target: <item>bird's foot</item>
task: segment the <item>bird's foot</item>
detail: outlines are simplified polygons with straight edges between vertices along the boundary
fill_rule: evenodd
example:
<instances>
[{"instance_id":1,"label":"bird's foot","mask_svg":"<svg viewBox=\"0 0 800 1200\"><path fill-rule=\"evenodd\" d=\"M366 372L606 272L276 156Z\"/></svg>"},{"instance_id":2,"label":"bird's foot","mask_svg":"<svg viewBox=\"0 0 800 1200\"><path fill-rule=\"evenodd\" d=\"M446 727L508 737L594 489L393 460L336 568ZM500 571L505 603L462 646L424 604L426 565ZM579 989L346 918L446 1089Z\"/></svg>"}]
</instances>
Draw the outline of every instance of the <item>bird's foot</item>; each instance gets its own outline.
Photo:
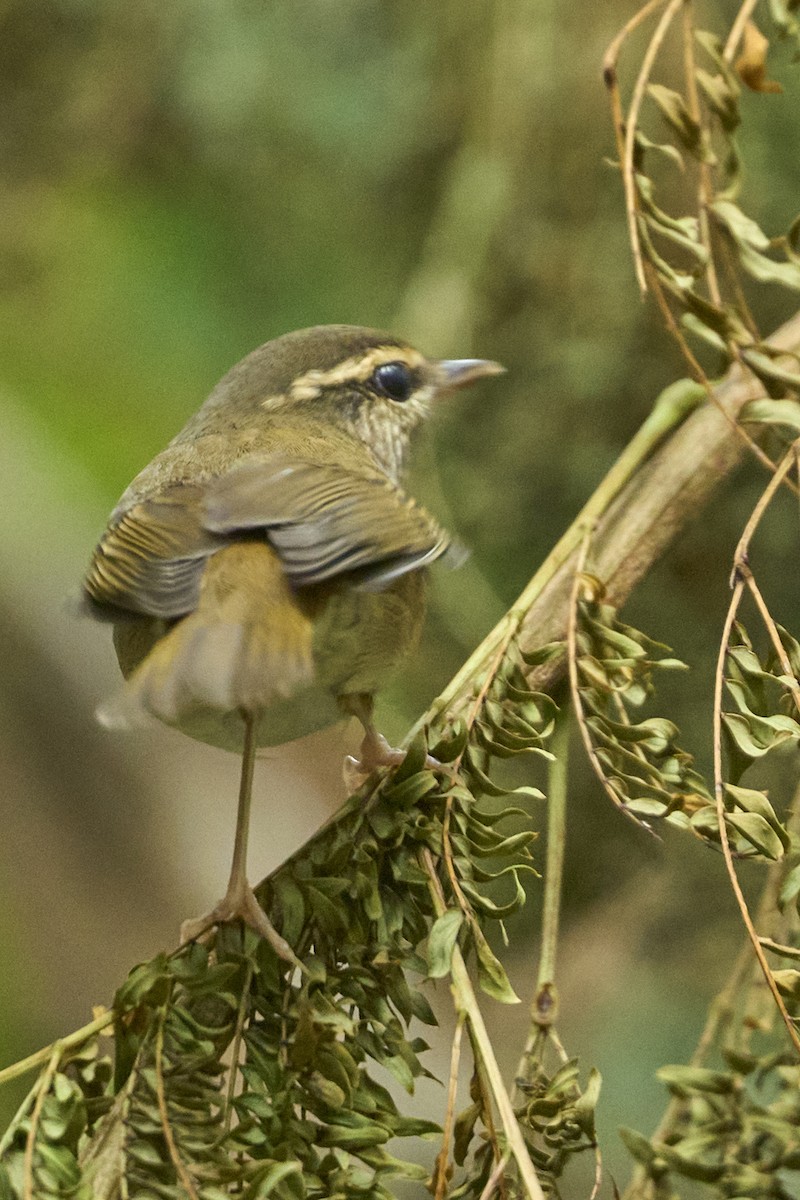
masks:
<instances>
[{"instance_id":1,"label":"bird's foot","mask_svg":"<svg viewBox=\"0 0 800 1200\"><path fill-rule=\"evenodd\" d=\"M366 734L360 748L360 759L350 755L345 756L343 767L343 774L345 785L351 794L359 789L372 773L382 767L397 766L403 762L407 751L392 747L384 736L373 731ZM431 755L427 755L424 765L430 769L440 769L442 764Z\"/></svg>"},{"instance_id":2,"label":"bird's foot","mask_svg":"<svg viewBox=\"0 0 800 1200\"><path fill-rule=\"evenodd\" d=\"M182 945L194 940L199 940L215 926L236 920L241 920L267 941L279 958L303 970L303 966L288 943L274 927L256 898L252 889L246 880L230 883L227 893L210 912L201 917L184 921L181 926L180 940Z\"/></svg>"}]
</instances>

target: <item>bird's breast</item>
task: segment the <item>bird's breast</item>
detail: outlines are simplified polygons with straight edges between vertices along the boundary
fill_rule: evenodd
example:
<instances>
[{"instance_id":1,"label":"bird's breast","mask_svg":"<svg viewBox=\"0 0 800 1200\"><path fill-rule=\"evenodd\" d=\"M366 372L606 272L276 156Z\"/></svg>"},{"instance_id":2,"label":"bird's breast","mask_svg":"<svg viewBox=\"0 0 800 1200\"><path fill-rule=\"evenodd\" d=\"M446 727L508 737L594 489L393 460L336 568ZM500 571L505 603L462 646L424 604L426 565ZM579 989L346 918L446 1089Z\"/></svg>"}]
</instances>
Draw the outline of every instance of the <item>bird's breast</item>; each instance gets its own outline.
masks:
<instances>
[{"instance_id":1,"label":"bird's breast","mask_svg":"<svg viewBox=\"0 0 800 1200\"><path fill-rule=\"evenodd\" d=\"M376 692L401 662L417 645L424 620L427 590L427 570L415 570L398 577L382 590L374 591L345 586L333 589L315 617L312 647L316 678L326 690L337 696L357 692Z\"/></svg>"}]
</instances>

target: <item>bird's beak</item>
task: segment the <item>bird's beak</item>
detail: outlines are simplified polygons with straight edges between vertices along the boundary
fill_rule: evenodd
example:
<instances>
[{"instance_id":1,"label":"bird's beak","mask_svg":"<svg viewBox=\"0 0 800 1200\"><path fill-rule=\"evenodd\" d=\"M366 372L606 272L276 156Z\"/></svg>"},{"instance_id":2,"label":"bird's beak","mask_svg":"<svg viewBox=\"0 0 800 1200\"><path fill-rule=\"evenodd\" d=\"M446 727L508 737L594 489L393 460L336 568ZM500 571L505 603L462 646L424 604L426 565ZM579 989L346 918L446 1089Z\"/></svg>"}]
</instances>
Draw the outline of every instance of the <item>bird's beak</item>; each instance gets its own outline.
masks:
<instances>
[{"instance_id":1,"label":"bird's beak","mask_svg":"<svg viewBox=\"0 0 800 1200\"><path fill-rule=\"evenodd\" d=\"M464 359L460 360L439 360L436 364L440 390L447 391L463 387L470 384L479 379L504 373L506 369L497 362L477 359Z\"/></svg>"}]
</instances>

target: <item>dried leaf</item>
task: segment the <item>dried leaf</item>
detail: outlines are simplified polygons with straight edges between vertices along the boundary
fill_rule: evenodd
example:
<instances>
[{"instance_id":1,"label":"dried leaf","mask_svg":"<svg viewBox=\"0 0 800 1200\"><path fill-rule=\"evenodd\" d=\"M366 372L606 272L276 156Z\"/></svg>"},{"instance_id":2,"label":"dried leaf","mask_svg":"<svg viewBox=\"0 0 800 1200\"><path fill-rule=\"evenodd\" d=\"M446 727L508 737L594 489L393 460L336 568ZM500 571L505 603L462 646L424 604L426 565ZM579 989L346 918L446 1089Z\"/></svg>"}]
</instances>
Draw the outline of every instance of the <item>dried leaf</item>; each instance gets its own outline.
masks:
<instances>
[{"instance_id":1,"label":"dried leaf","mask_svg":"<svg viewBox=\"0 0 800 1200\"><path fill-rule=\"evenodd\" d=\"M748 21L745 27L741 52L735 63L735 68L743 83L753 91L765 93L780 93L784 90L778 82L767 78L766 58L769 47L768 39L763 35L753 21Z\"/></svg>"}]
</instances>

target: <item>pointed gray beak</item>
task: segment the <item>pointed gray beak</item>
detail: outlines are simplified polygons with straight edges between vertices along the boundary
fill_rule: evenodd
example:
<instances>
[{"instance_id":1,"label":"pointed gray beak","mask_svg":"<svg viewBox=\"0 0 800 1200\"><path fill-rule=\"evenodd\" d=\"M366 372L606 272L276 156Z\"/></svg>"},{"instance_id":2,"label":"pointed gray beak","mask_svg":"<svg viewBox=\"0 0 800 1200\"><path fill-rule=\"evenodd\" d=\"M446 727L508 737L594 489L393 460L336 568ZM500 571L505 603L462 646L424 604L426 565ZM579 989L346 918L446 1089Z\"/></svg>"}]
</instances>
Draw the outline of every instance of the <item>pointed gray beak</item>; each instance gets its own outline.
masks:
<instances>
[{"instance_id":1,"label":"pointed gray beak","mask_svg":"<svg viewBox=\"0 0 800 1200\"><path fill-rule=\"evenodd\" d=\"M505 373L505 368L498 363L490 360L470 359L461 360L439 360L436 365L441 382L439 386L442 391L453 390L470 384L479 379Z\"/></svg>"}]
</instances>

